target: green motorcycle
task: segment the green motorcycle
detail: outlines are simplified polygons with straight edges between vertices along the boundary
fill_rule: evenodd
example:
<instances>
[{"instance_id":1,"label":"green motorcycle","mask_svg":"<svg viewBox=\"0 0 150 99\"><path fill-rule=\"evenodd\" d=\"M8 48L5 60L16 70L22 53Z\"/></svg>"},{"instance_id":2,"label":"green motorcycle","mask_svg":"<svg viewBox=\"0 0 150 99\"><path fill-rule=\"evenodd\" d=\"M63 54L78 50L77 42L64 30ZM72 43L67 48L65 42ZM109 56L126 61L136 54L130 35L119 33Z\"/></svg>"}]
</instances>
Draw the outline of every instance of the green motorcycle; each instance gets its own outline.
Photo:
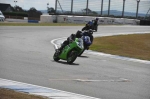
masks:
<instances>
[{"instance_id":1,"label":"green motorcycle","mask_svg":"<svg viewBox=\"0 0 150 99\"><path fill-rule=\"evenodd\" d=\"M65 46L61 53L57 50L59 49L56 49L55 54L54 52L53 58L55 61L59 61L60 59L65 60L66 60L68 64L72 64L76 59L80 53L84 50L83 40L80 38L76 38L75 41L71 42L69 45Z\"/></svg>"}]
</instances>

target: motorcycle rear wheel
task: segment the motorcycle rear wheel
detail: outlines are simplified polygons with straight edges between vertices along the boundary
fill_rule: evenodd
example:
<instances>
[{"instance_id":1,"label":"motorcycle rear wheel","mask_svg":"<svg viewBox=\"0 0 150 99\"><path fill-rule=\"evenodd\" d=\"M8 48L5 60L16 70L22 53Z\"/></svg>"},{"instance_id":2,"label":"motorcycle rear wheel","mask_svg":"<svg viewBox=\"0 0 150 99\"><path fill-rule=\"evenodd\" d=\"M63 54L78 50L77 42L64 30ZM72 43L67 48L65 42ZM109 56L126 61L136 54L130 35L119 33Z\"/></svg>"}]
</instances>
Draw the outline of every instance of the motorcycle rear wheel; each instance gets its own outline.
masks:
<instances>
[{"instance_id":1,"label":"motorcycle rear wheel","mask_svg":"<svg viewBox=\"0 0 150 99\"><path fill-rule=\"evenodd\" d=\"M67 57L67 62L68 64L72 64L76 59L78 55L77 51L73 50L71 51L70 52Z\"/></svg>"}]
</instances>

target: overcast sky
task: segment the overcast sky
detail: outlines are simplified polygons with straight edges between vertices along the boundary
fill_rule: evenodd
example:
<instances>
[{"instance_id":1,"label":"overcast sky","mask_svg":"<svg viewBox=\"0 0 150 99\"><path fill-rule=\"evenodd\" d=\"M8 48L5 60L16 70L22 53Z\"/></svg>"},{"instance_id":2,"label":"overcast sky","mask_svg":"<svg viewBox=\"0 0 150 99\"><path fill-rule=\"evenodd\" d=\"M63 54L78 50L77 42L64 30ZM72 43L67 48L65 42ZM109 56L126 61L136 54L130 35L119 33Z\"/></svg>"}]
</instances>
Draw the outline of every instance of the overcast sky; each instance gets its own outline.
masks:
<instances>
[{"instance_id":1,"label":"overcast sky","mask_svg":"<svg viewBox=\"0 0 150 99\"><path fill-rule=\"evenodd\" d=\"M17 5L23 8L23 9L27 9L27 10L31 8L32 7L34 7L38 10L46 10L47 8L47 3L49 3L49 7L55 7L55 0L0 0L0 3L4 3L11 4L11 6L15 6L15 2L13 1L17 1L16 4Z\"/></svg>"},{"instance_id":2,"label":"overcast sky","mask_svg":"<svg viewBox=\"0 0 150 99\"><path fill-rule=\"evenodd\" d=\"M28 10L32 7L34 7L38 10L46 10L47 8L47 3L49 3L49 7L51 7L55 8L55 0L0 0L0 3L4 3L11 4L11 6L15 6L15 2L13 1L17 1L16 5L17 5L23 8L24 9ZM126 5L125 7L125 11L128 12L135 12L136 10L137 3L136 0L126 0L125 5ZM145 13L143 14L147 13L147 12L150 7L150 0L140 0L139 13ZM111 0L111 10L117 10L122 11L123 4L123 0ZM101 0L89 0L89 7L90 9L100 11L101 9ZM88 0L74 0L74 6L73 10L75 11L76 10L80 10L85 8L86 6L86 1ZM64 11L65 10L70 10L71 0L59 0L61 5ZM103 10L108 10L108 1L110 0L104 0L104 3Z\"/></svg>"}]
</instances>

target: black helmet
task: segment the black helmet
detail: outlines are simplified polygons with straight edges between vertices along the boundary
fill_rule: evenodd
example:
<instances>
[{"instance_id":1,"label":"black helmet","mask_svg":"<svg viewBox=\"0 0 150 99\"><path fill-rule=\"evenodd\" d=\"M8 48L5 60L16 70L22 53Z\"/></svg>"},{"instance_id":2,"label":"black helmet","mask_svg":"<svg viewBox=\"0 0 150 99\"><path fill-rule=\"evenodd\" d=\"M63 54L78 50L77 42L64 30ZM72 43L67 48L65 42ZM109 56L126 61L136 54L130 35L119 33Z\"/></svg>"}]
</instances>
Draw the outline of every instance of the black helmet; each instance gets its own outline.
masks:
<instances>
[{"instance_id":1,"label":"black helmet","mask_svg":"<svg viewBox=\"0 0 150 99\"><path fill-rule=\"evenodd\" d=\"M78 30L76 33L76 37L79 38L83 37L82 36L82 31Z\"/></svg>"}]
</instances>

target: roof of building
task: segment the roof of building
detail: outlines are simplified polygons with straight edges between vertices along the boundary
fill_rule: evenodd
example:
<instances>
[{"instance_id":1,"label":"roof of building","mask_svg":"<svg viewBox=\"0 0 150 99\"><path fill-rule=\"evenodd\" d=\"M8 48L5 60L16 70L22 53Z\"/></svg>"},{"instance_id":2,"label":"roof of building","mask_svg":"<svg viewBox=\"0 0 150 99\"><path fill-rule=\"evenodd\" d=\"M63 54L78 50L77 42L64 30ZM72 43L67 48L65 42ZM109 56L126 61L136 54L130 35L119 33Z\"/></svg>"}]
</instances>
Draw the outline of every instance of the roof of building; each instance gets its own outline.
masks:
<instances>
[{"instance_id":1,"label":"roof of building","mask_svg":"<svg viewBox=\"0 0 150 99\"><path fill-rule=\"evenodd\" d=\"M0 9L1 11L5 11L9 8L8 7L12 6L9 4L0 3Z\"/></svg>"}]
</instances>

